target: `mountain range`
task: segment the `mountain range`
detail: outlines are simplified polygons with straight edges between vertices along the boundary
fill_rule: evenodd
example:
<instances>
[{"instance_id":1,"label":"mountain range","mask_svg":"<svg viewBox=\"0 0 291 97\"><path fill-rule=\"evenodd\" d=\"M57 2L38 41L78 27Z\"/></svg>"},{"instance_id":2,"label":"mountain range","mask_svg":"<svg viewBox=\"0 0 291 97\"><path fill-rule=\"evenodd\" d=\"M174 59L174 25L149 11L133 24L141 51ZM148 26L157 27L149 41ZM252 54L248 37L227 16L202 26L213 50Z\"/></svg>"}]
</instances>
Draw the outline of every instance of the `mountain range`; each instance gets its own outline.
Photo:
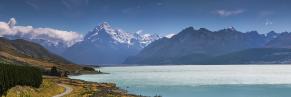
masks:
<instances>
[{"instance_id":1,"label":"mountain range","mask_svg":"<svg viewBox=\"0 0 291 97\"><path fill-rule=\"evenodd\" d=\"M4 37L10 40L16 40L21 39L39 44L50 51L65 58L73 63L93 65L108 64L216 64L226 64L230 63L234 64L261 63L289 63L289 50L291 46L290 39L291 41L291 33L287 32L279 33L272 31L265 34L260 34L256 31L245 32L241 32L232 27L216 31L211 31L205 28L195 29L191 27L186 28L177 34L173 35L173 34L164 37L154 34L132 33L124 31L120 29L113 28L109 23L105 22L97 26L91 31L90 31L84 36L78 33L70 31L64 31L48 28L34 28L30 26L16 26L16 21L13 17L8 23L0 22L0 37ZM236 62L233 58L240 58L246 61L237 60ZM248 58L259 59L257 60L252 60ZM265 58L271 60L260 60ZM278 57L282 59L273 58L271 57ZM233 61L225 61L231 59ZM219 60L226 60L224 61L217 61Z\"/></svg>"},{"instance_id":2,"label":"mountain range","mask_svg":"<svg viewBox=\"0 0 291 97\"><path fill-rule=\"evenodd\" d=\"M290 48L290 43L287 41L291 39L290 33L286 32L284 33L280 33L270 32L266 34L260 34L256 31L252 31L244 33L238 31L233 27L216 31L211 31L205 28L201 28L197 30L192 27L188 27L176 35L170 38L162 38L152 43L143 49L140 53L135 56L129 57L123 64L215 64L217 59L232 60L232 58L226 56L232 56L233 58L237 58L248 57L253 54L258 54L253 52L260 51L254 48L259 48L263 51L271 51L269 52L258 53L263 55L252 55L262 58L265 54L272 53L285 54L288 50L284 50ZM257 60L252 60L252 62L247 61L243 61L243 63L280 63L282 62L264 62ZM229 62L229 63L238 64L242 64L242 61ZM241 56L241 53L247 53L252 52L247 56ZM227 61L223 61L219 63L221 64L227 64ZM286 56L283 58L288 59L288 57ZM268 58L272 57L271 54ZM286 48L282 50L281 48ZM282 51L283 53L279 53Z\"/></svg>"},{"instance_id":3,"label":"mountain range","mask_svg":"<svg viewBox=\"0 0 291 97\"><path fill-rule=\"evenodd\" d=\"M90 31L84 36L78 33L70 31L64 31L55 29L47 28L34 28L31 26L16 26L16 21L13 17L7 22L0 22L0 36L10 39L10 40L21 39L29 41L40 44L51 52L64 57L69 60L75 63L82 64L91 64L89 65L98 64L121 64L127 57L132 56L138 53L142 49L152 42L160 38L160 36L156 34L145 34L141 32L132 33L123 31L123 30L114 28L106 22L102 23L96 27L91 31Z\"/></svg>"},{"instance_id":4,"label":"mountain range","mask_svg":"<svg viewBox=\"0 0 291 97\"><path fill-rule=\"evenodd\" d=\"M64 52L63 56L75 62L82 64L121 64L127 57L132 56L136 54L142 49L153 41L154 41L160 38L158 35L145 34L137 33L131 33L123 31L124 30L116 29L112 28L108 23L104 22L85 35L84 40L75 44Z\"/></svg>"}]
</instances>

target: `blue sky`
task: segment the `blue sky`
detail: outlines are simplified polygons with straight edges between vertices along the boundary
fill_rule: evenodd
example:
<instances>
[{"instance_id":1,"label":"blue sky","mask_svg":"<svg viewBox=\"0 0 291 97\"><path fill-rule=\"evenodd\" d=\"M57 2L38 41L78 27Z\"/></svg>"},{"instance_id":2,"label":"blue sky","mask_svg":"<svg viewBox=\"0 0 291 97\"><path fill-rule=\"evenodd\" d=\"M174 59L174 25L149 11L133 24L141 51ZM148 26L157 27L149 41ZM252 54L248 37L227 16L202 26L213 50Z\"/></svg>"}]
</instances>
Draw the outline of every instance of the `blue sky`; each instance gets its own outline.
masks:
<instances>
[{"instance_id":1,"label":"blue sky","mask_svg":"<svg viewBox=\"0 0 291 97\"><path fill-rule=\"evenodd\" d=\"M109 22L113 27L120 28L129 32L135 32L139 30L149 33L165 34L170 33L176 33L189 26L192 26L197 29L203 27L212 30L217 30L233 26L238 30L243 32L255 30L259 31L259 33L265 33L273 30L278 32L291 31L291 11L290 0L0 0L0 21L6 21L12 17L16 18L18 25L30 25L36 27L47 27L70 31L73 31L82 33L86 33L102 22Z\"/></svg>"}]
</instances>

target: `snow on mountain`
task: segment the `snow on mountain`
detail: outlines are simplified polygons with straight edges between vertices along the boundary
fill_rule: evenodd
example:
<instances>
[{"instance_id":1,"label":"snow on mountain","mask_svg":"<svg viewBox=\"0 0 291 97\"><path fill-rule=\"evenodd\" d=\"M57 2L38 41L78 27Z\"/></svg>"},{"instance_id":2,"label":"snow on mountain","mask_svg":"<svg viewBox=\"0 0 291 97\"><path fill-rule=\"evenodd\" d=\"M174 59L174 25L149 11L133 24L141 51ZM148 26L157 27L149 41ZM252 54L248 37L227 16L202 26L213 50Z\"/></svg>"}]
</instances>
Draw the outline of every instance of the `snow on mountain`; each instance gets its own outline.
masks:
<instances>
[{"instance_id":1,"label":"snow on mountain","mask_svg":"<svg viewBox=\"0 0 291 97\"><path fill-rule=\"evenodd\" d=\"M146 46L152 42L160 38L158 35L154 34L143 34L142 32L132 33L126 32L120 29L115 29L110 26L107 22L104 22L91 31L86 35L84 41L88 40L92 42L99 41L104 41L104 39L109 40L106 42L110 42L116 44L132 46L138 46L142 48Z\"/></svg>"},{"instance_id":2,"label":"snow on mountain","mask_svg":"<svg viewBox=\"0 0 291 97\"><path fill-rule=\"evenodd\" d=\"M139 31L135 33L132 33L126 32L120 29L116 29L110 26L108 23L104 22L85 35L84 40L74 45L66 50L63 55L64 56L68 59L76 63L85 64L121 64L128 57L136 55L139 51L149 44L155 40L159 39L159 36L157 35L148 34L144 34Z\"/></svg>"},{"instance_id":3,"label":"snow on mountain","mask_svg":"<svg viewBox=\"0 0 291 97\"><path fill-rule=\"evenodd\" d=\"M31 26L18 26L16 25L17 21L13 18L12 18L7 22L0 22L0 37L5 37L11 39L23 39L34 42L40 44L52 52L61 55L68 49L77 44L78 43L87 42L85 43L91 42L85 47L94 47L91 45L99 45L106 46L118 49L119 48L125 48L135 49L138 51L146 46L152 42L160 38L158 35L153 34L133 33L126 32L120 29L116 29L111 27L106 21L95 28L83 37L84 36L79 33L70 31L65 31L49 28L35 28Z\"/></svg>"},{"instance_id":4,"label":"snow on mountain","mask_svg":"<svg viewBox=\"0 0 291 97\"><path fill-rule=\"evenodd\" d=\"M170 34L165 35L166 38L171 38L175 35L177 34L172 33Z\"/></svg>"},{"instance_id":5,"label":"snow on mountain","mask_svg":"<svg viewBox=\"0 0 291 97\"><path fill-rule=\"evenodd\" d=\"M102 24L98 26L90 32L85 36L85 40L91 40L92 42L96 41L101 38L107 36L101 35L105 33L107 34L105 35L109 35L109 37L113 39L112 42L116 43L127 44L131 44L131 40L133 36L129 33L125 32L120 29L114 29L106 22L102 23Z\"/></svg>"},{"instance_id":6,"label":"snow on mountain","mask_svg":"<svg viewBox=\"0 0 291 97\"><path fill-rule=\"evenodd\" d=\"M140 34L141 39L140 37L139 41L141 45L141 47L144 47L148 45L154 41L160 39L158 38L162 38L158 35L156 34Z\"/></svg>"}]
</instances>

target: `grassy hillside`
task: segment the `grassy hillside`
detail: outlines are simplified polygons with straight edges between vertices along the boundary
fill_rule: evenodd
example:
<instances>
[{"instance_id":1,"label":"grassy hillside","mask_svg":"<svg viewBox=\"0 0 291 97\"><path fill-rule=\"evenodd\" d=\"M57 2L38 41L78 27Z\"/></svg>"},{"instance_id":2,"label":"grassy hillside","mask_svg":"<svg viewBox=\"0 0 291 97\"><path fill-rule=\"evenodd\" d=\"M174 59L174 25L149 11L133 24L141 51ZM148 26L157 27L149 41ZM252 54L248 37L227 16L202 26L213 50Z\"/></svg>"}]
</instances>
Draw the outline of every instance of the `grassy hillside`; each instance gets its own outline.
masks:
<instances>
[{"instance_id":1,"label":"grassy hillside","mask_svg":"<svg viewBox=\"0 0 291 97\"><path fill-rule=\"evenodd\" d=\"M0 61L5 61L9 63L21 65L29 65L45 69L50 69L50 68L55 66L56 67L62 71L76 72L77 71L84 71L82 66L77 65L57 55L50 52L39 44L34 43L24 40L19 39L15 40L9 40L5 38L1 37L0 38Z\"/></svg>"},{"instance_id":2,"label":"grassy hillside","mask_svg":"<svg viewBox=\"0 0 291 97\"><path fill-rule=\"evenodd\" d=\"M18 86L14 87L8 91L7 96L8 97L51 97L53 96L64 92L64 88L60 86L56 85L58 84L56 83L51 79L47 79L45 77L42 83L39 88L35 88L27 86Z\"/></svg>"},{"instance_id":3,"label":"grassy hillside","mask_svg":"<svg viewBox=\"0 0 291 97\"><path fill-rule=\"evenodd\" d=\"M76 80L65 78L61 78L48 76L44 76L43 79L43 84L41 84L40 88L36 88L25 86L17 86L9 90L7 94L7 97L50 97L64 92L64 87L59 86L56 84L63 84L68 86L72 88L73 90L72 92L67 95L63 96L66 97L140 97L142 96L138 96L129 94L122 90L116 87L115 84L107 83L100 83L88 82L80 80Z\"/></svg>"}]
</instances>

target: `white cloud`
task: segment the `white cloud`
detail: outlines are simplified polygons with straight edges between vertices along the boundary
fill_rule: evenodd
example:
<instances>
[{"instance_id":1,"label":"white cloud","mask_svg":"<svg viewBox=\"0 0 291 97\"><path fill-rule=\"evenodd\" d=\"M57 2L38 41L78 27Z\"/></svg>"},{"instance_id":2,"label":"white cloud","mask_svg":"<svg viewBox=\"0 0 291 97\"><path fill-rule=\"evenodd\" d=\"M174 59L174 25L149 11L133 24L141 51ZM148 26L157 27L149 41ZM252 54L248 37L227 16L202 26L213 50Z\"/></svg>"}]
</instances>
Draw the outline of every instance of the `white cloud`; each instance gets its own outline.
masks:
<instances>
[{"instance_id":1,"label":"white cloud","mask_svg":"<svg viewBox=\"0 0 291 97\"><path fill-rule=\"evenodd\" d=\"M12 28L16 25L16 21L15 18L11 18L8 22L9 27Z\"/></svg>"},{"instance_id":2,"label":"white cloud","mask_svg":"<svg viewBox=\"0 0 291 97\"><path fill-rule=\"evenodd\" d=\"M77 42L81 41L83 38L84 37L80 34L76 32L59 30L50 28L34 28L31 26L15 26L16 22L17 21L13 18L12 17L8 23L4 22L0 22L0 36L16 36L27 39L41 39L49 41L56 45L61 43L66 45L67 46L71 46Z\"/></svg>"},{"instance_id":3,"label":"white cloud","mask_svg":"<svg viewBox=\"0 0 291 97\"><path fill-rule=\"evenodd\" d=\"M143 30L139 30L135 33L139 34L143 33Z\"/></svg>"},{"instance_id":4,"label":"white cloud","mask_svg":"<svg viewBox=\"0 0 291 97\"><path fill-rule=\"evenodd\" d=\"M228 16L232 16L244 13L246 11L241 9L235 10L222 10L224 9L215 11L215 15L216 14L220 16L227 17Z\"/></svg>"},{"instance_id":5,"label":"white cloud","mask_svg":"<svg viewBox=\"0 0 291 97\"><path fill-rule=\"evenodd\" d=\"M175 35L177 34L172 33L170 34L165 35L166 38L171 38Z\"/></svg>"},{"instance_id":6,"label":"white cloud","mask_svg":"<svg viewBox=\"0 0 291 97\"><path fill-rule=\"evenodd\" d=\"M266 19L265 24L265 26L268 26L273 24L273 22L268 19Z\"/></svg>"},{"instance_id":7,"label":"white cloud","mask_svg":"<svg viewBox=\"0 0 291 97\"><path fill-rule=\"evenodd\" d=\"M4 34L10 34L8 33L12 32L8 24L4 22L0 22L0 36L2 36Z\"/></svg>"}]
</instances>

